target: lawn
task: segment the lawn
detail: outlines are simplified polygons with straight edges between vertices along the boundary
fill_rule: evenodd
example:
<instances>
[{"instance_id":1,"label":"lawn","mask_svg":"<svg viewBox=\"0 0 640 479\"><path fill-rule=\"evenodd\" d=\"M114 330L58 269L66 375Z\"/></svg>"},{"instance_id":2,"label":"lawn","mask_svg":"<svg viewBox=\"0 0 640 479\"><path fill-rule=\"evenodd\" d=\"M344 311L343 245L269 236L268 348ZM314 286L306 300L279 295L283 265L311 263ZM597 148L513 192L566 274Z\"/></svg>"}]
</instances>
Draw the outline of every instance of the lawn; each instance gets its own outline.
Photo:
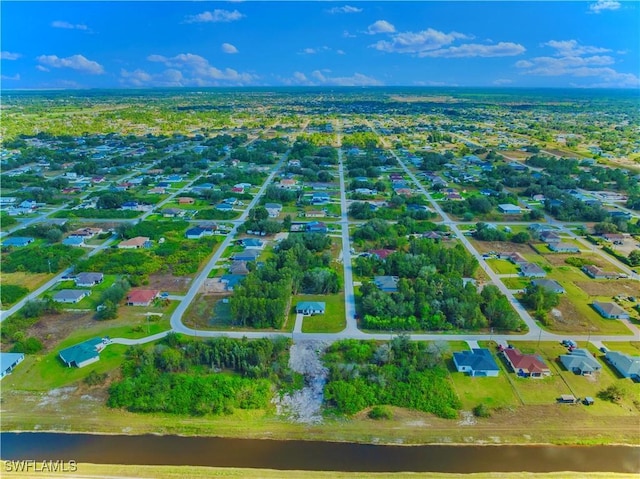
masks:
<instances>
[{"instance_id":1,"label":"lawn","mask_svg":"<svg viewBox=\"0 0 640 479\"><path fill-rule=\"evenodd\" d=\"M607 347L610 351L617 351L621 352L635 356L640 356L640 341L631 341L627 342L603 342L603 345Z\"/></svg>"},{"instance_id":2,"label":"lawn","mask_svg":"<svg viewBox=\"0 0 640 479\"><path fill-rule=\"evenodd\" d=\"M525 289L529 285L530 281L522 278L502 278L502 282L504 283L507 288L515 290Z\"/></svg>"},{"instance_id":3,"label":"lawn","mask_svg":"<svg viewBox=\"0 0 640 479\"><path fill-rule=\"evenodd\" d=\"M484 404L490 408L517 407L520 403L504 373L496 377L472 377L460 372L456 371L453 361L450 358L447 363L454 389L458 395L464 410L471 410L476 406L480 404Z\"/></svg>"},{"instance_id":4,"label":"lawn","mask_svg":"<svg viewBox=\"0 0 640 479\"><path fill-rule=\"evenodd\" d=\"M324 315L305 316L303 321L302 332L307 333L333 333L341 331L346 327L344 293L332 295L297 295L292 297L292 307L295 312L295 306L299 301L321 301L326 303L326 311ZM288 322L292 321L291 314ZM293 315L293 321L295 321L295 313Z\"/></svg>"},{"instance_id":5,"label":"lawn","mask_svg":"<svg viewBox=\"0 0 640 479\"><path fill-rule=\"evenodd\" d=\"M113 285L118 276L109 274L104 276L103 282L91 288L81 287L77 287L74 281L63 281L59 282L52 288L42 295L53 296L59 291L65 289L73 289L90 290L91 294L87 297L83 298L80 302L73 304L62 303L62 308L65 309L91 310L95 310L98 305L101 293Z\"/></svg>"},{"instance_id":6,"label":"lawn","mask_svg":"<svg viewBox=\"0 0 640 479\"><path fill-rule=\"evenodd\" d=\"M6 273L2 272L2 284L13 284L25 287L32 291L36 289L47 281L55 276L54 274L42 273L28 273L22 272Z\"/></svg>"},{"instance_id":7,"label":"lawn","mask_svg":"<svg viewBox=\"0 0 640 479\"><path fill-rule=\"evenodd\" d=\"M486 262L490 266L492 270L498 274L517 274L518 270L517 266L509 261L500 259L487 259Z\"/></svg>"}]
</instances>

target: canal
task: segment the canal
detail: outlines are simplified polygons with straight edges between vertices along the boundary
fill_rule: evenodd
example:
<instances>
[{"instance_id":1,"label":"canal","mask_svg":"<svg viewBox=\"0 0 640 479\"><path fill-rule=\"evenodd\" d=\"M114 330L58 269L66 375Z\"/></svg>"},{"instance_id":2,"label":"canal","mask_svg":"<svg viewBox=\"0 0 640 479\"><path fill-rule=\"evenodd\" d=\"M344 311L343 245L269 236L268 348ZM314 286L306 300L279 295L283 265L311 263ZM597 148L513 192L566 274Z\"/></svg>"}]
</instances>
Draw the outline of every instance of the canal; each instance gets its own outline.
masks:
<instances>
[{"instance_id":1,"label":"canal","mask_svg":"<svg viewBox=\"0 0 640 479\"><path fill-rule=\"evenodd\" d=\"M179 465L263 468L285 470L388 472L406 471L459 473L482 472L544 472L563 471L640 473L640 448L623 446L543 446L509 445L490 446L460 445L391 446L305 441L254 440L202 437L161 436L149 435L135 436L47 433L2 433L0 457L5 460L46 460L71 461L104 464L149 465Z\"/></svg>"}]
</instances>

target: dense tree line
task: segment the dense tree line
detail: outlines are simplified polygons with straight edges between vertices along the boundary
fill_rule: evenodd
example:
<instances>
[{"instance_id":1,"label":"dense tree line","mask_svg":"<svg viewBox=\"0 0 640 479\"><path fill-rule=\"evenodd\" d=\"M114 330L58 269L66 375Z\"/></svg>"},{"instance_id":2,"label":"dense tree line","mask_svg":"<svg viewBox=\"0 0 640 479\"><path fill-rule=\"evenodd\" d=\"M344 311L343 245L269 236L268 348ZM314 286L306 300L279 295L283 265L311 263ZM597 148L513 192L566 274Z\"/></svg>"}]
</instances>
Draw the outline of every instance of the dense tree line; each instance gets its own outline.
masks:
<instances>
[{"instance_id":1,"label":"dense tree line","mask_svg":"<svg viewBox=\"0 0 640 479\"><path fill-rule=\"evenodd\" d=\"M287 366L289 341L285 339L259 339L254 341L218 338L203 342L184 339L170 334L163 343L151 350L138 347L131 348L122 367L123 379L113 384L109 391L108 406L139 412L163 412L182 415L229 414L234 408L247 409L258 409L267 407L272 396L274 386L286 386L294 383L297 379Z\"/></svg>"},{"instance_id":2,"label":"dense tree line","mask_svg":"<svg viewBox=\"0 0 640 479\"><path fill-rule=\"evenodd\" d=\"M59 244L48 245L46 248L39 248L35 246L30 246L24 247L2 254L2 270L6 273L11 273L21 271L32 273L57 273L70 266L85 253L81 249Z\"/></svg>"},{"instance_id":3,"label":"dense tree line","mask_svg":"<svg viewBox=\"0 0 640 479\"><path fill-rule=\"evenodd\" d=\"M368 407L379 405L390 405L423 411L445 418L455 418L461 405L459 400L452 388L442 357L443 350L438 343L410 342L407 337L398 337L387 343L380 344L373 341L344 340L332 344L325 353L323 360L329 371L329 375L324 396L326 404L338 414L352 415Z\"/></svg>"}]
</instances>

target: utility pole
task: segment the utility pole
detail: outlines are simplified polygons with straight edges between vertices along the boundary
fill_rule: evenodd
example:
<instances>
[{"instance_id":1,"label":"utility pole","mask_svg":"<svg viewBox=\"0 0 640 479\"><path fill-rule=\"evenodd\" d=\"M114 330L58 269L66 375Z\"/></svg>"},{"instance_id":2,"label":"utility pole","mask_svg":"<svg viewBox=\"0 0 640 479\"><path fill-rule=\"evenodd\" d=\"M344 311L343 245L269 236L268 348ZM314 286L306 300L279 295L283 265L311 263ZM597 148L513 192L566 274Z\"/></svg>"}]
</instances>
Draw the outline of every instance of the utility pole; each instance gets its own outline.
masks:
<instances>
[{"instance_id":1,"label":"utility pole","mask_svg":"<svg viewBox=\"0 0 640 479\"><path fill-rule=\"evenodd\" d=\"M539 336L537 344L537 348L539 348L539 345L541 340L542 328L539 328Z\"/></svg>"}]
</instances>

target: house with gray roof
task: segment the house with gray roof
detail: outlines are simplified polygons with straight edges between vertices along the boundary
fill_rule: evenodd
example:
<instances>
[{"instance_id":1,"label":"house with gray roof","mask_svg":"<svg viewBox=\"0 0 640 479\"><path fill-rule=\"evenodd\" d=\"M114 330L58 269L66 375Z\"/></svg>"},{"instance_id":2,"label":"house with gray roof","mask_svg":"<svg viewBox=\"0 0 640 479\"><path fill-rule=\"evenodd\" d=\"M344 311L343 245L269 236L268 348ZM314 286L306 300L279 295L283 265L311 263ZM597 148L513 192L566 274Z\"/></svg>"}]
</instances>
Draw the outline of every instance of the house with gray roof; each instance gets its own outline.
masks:
<instances>
[{"instance_id":1,"label":"house with gray roof","mask_svg":"<svg viewBox=\"0 0 640 479\"><path fill-rule=\"evenodd\" d=\"M463 372L475 377L494 377L499 375L499 368L489 350L485 348L474 348L472 349L453 353L453 360L458 372Z\"/></svg>"},{"instance_id":2,"label":"house with gray roof","mask_svg":"<svg viewBox=\"0 0 640 479\"><path fill-rule=\"evenodd\" d=\"M59 291L53 296L53 300L57 302L75 304L79 302L86 297L90 295L91 292L88 290L64 289Z\"/></svg>"},{"instance_id":3,"label":"house with gray roof","mask_svg":"<svg viewBox=\"0 0 640 479\"><path fill-rule=\"evenodd\" d=\"M536 264L532 263L525 263L520 265L520 274L525 277L545 277L546 273L541 267Z\"/></svg>"},{"instance_id":4,"label":"house with gray roof","mask_svg":"<svg viewBox=\"0 0 640 479\"><path fill-rule=\"evenodd\" d=\"M558 242L554 243L550 242L547 245L550 250L556 253L579 253L580 251L578 247L572 244L564 242Z\"/></svg>"},{"instance_id":5,"label":"house with gray roof","mask_svg":"<svg viewBox=\"0 0 640 479\"><path fill-rule=\"evenodd\" d=\"M23 247L28 245L34 241L34 237L12 237L8 238L2 242L2 246L5 247L11 246L14 247Z\"/></svg>"},{"instance_id":6,"label":"house with gray roof","mask_svg":"<svg viewBox=\"0 0 640 479\"><path fill-rule=\"evenodd\" d=\"M108 337L102 338L96 337L70 347L60 351L59 356L67 367L76 367L80 368L95 362L99 361L99 353L110 343L110 339Z\"/></svg>"},{"instance_id":7,"label":"house with gray roof","mask_svg":"<svg viewBox=\"0 0 640 479\"><path fill-rule=\"evenodd\" d=\"M532 286L537 286L551 292L559 294L564 294L565 290L558 282L554 280L544 279L536 279L531 281Z\"/></svg>"},{"instance_id":8,"label":"house with gray roof","mask_svg":"<svg viewBox=\"0 0 640 479\"><path fill-rule=\"evenodd\" d=\"M244 261L246 262L251 261L255 261L260 255L260 250L254 249L245 249L244 251L237 253L233 255L232 259L238 261Z\"/></svg>"},{"instance_id":9,"label":"house with gray roof","mask_svg":"<svg viewBox=\"0 0 640 479\"><path fill-rule=\"evenodd\" d=\"M608 351L605 356L606 360L625 378L630 378L637 381L640 380L640 356L633 356L620 352L612 351Z\"/></svg>"},{"instance_id":10,"label":"house with gray roof","mask_svg":"<svg viewBox=\"0 0 640 479\"><path fill-rule=\"evenodd\" d=\"M381 291L386 292L398 292L398 286L399 278L396 276L374 276L374 283Z\"/></svg>"},{"instance_id":11,"label":"house with gray roof","mask_svg":"<svg viewBox=\"0 0 640 479\"><path fill-rule=\"evenodd\" d=\"M18 364L24 360L24 353L10 353L0 352L0 380L12 372Z\"/></svg>"},{"instance_id":12,"label":"house with gray roof","mask_svg":"<svg viewBox=\"0 0 640 479\"><path fill-rule=\"evenodd\" d=\"M103 282L104 278L103 273L88 272L84 272L78 274L75 278L75 282L76 286L81 287L92 287Z\"/></svg>"},{"instance_id":13,"label":"house with gray roof","mask_svg":"<svg viewBox=\"0 0 640 479\"><path fill-rule=\"evenodd\" d=\"M593 308L603 317L609 319L629 319L630 316L628 312L616 304L611 302L606 302L594 301L592 304Z\"/></svg>"},{"instance_id":14,"label":"house with gray roof","mask_svg":"<svg viewBox=\"0 0 640 479\"><path fill-rule=\"evenodd\" d=\"M297 303L296 308L296 313L299 314L307 315L324 314L326 309L326 303L324 302L305 301Z\"/></svg>"},{"instance_id":15,"label":"house with gray roof","mask_svg":"<svg viewBox=\"0 0 640 479\"><path fill-rule=\"evenodd\" d=\"M602 367L593 355L587 349L575 349L567 354L559 357L560 361L567 370L579 375L591 375L596 372L600 371Z\"/></svg>"}]
</instances>

